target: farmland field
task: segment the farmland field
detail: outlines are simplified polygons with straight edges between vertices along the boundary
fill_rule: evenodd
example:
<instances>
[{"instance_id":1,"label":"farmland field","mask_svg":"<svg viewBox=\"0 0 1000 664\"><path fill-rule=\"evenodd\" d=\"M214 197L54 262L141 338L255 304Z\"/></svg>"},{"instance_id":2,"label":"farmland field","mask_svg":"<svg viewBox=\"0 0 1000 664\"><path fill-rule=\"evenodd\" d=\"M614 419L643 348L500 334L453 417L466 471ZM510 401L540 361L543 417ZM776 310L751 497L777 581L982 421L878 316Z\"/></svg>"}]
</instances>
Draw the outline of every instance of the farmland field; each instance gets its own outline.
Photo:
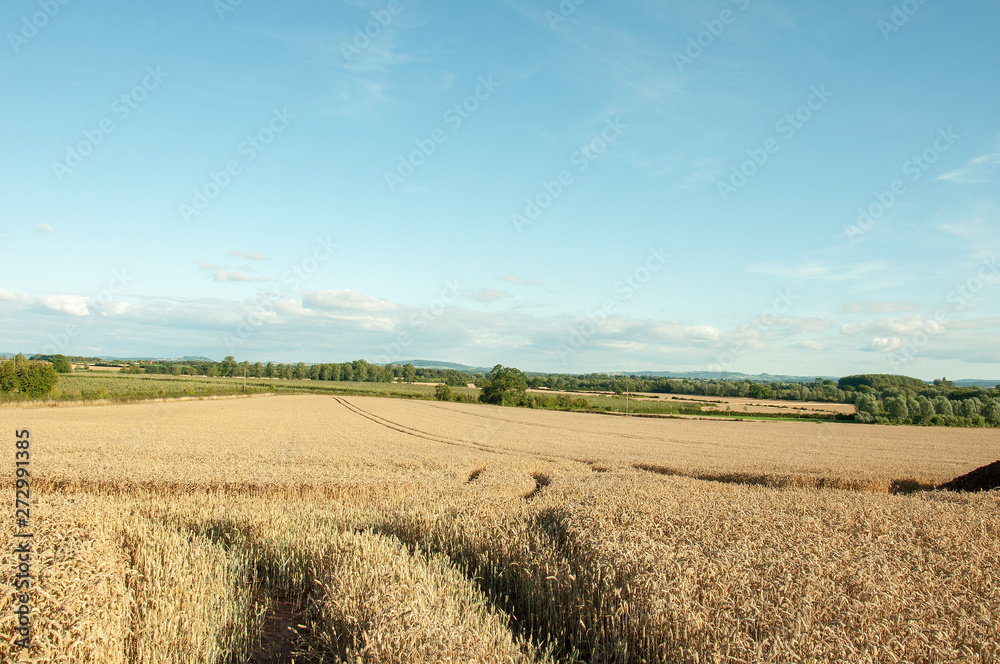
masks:
<instances>
[{"instance_id":1,"label":"farmland field","mask_svg":"<svg viewBox=\"0 0 1000 664\"><path fill-rule=\"evenodd\" d=\"M998 459L1000 439L994 430L866 426L831 423L649 419L331 394L45 408L4 407L0 412L8 438L15 428L31 430L37 589L33 595L34 661L116 663L268 661L419 662L994 662L1000 660L1000 495L936 493L892 494L904 479L916 486L937 484ZM11 592L3 592L1 660L9 660L14 623ZM11 546L3 547L0 583L13 585Z\"/></svg>"},{"instance_id":2,"label":"farmland field","mask_svg":"<svg viewBox=\"0 0 1000 664\"><path fill-rule=\"evenodd\" d=\"M297 380L280 380L261 378L247 378L245 393L243 379L199 376L186 376L127 374L89 371L63 375L47 400L27 402L25 397L15 394L4 394L8 402L25 402L25 405L44 406L51 402L105 401L119 403L165 398L198 398L269 393L315 393L356 395L360 394L406 398L433 398L434 386L418 384ZM459 394L478 394L479 390L456 386L453 391Z\"/></svg>"}]
</instances>

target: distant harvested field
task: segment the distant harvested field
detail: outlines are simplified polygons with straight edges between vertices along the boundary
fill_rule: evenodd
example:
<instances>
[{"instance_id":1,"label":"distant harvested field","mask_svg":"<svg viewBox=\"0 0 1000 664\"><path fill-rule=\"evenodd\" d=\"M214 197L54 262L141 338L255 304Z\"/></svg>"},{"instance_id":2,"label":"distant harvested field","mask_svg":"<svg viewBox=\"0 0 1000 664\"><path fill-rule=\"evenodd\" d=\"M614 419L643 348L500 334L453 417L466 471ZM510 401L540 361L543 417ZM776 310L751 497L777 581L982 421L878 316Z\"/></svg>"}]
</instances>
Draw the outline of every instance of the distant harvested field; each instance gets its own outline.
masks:
<instances>
[{"instance_id":1,"label":"distant harvested field","mask_svg":"<svg viewBox=\"0 0 1000 664\"><path fill-rule=\"evenodd\" d=\"M643 401L658 401L663 403L700 405L706 410L727 410L727 407L734 411L751 413L796 414L834 413L845 414L855 414L854 404L845 404L822 402L808 402L777 400L766 400L732 397L701 396L638 392L630 394L631 398ZM528 392L547 394L562 394L575 397L588 397L593 396L606 397L612 394L608 392L595 392L589 391L573 392L543 389L533 389Z\"/></svg>"},{"instance_id":2,"label":"distant harvested field","mask_svg":"<svg viewBox=\"0 0 1000 664\"><path fill-rule=\"evenodd\" d=\"M644 394L643 396L650 397L657 396L661 399L669 401L702 403L704 406L712 409L725 410L729 407L734 411L754 413L826 413L855 414L855 408L853 404L847 404L820 402L748 399L750 398L677 395L660 395Z\"/></svg>"},{"instance_id":3,"label":"distant harvested field","mask_svg":"<svg viewBox=\"0 0 1000 664\"><path fill-rule=\"evenodd\" d=\"M997 459L999 439L992 430L630 418L411 400L312 395L44 409L7 407L1 412L8 428L31 429L33 497L40 590L34 595L35 661L122 663L276 661L294 652L298 662L781 662L996 662L1000 656L997 611L1000 599L1000 494L889 493L898 479L934 485ZM11 592L3 592L0 661L11 658ZM0 584L12 583L10 545L0 553Z\"/></svg>"}]
</instances>

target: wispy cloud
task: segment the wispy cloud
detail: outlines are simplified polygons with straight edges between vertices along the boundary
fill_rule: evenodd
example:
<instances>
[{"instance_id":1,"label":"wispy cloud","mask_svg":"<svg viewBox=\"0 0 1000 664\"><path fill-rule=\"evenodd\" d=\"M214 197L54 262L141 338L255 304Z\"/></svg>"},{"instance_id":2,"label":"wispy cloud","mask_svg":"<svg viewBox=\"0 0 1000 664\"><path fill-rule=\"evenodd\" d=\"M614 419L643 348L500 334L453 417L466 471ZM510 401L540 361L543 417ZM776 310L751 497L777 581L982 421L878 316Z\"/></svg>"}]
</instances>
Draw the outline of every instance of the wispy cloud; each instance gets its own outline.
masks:
<instances>
[{"instance_id":1,"label":"wispy cloud","mask_svg":"<svg viewBox=\"0 0 1000 664\"><path fill-rule=\"evenodd\" d=\"M849 313L874 314L879 314L918 311L921 307L915 303L903 302L851 302L843 305L839 312L843 314Z\"/></svg>"},{"instance_id":2,"label":"wispy cloud","mask_svg":"<svg viewBox=\"0 0 1000 664\"><path fill-rule=\"evenodd\" d=\"M753 273L764 274L799 280L812 280L828 282L853 281L869 278L877 274L887 271L888 265L882 262L874 262L838 265L833 265L815 261L807 261L792 265L778 261L749 266L748 270Z\"/></svg>"},{"instance_id":3,"label":"wispy cloud","mask_svg":"<svg viewBox=\"0 0 1000 664\"><path fill-rule=\"evenodd\" d=\"M213 277L215 281L220 283L235 282L244 283L257 281L258 279L245 272L234 272L223 270L217 270Z\"/></svg>"},{"instance_id":4,"label":"wispy cloud","mask_svg":"<svg viewBox=\"0 0 1000 664\"><path fill-rule=\"evenodd\" d=\"M544 282L537 280L532 280L513 275L507 275L500 277L500 280L505 282L523 286L536 287L544 286Z\"/></svg>"},{"instance_id":5,"label":"wispy cloud","mask_svg":"<svg viewBox=\"0 0 1000 664\"><path fill-rule=\"evenodd\" d=\"M938 334L945 332L945 327L934 319L926 319L920 314L915 314L904 318L876 319L867 320L857 325L846 324L841 327L840 332L847 336L854 336L860 334L871 334L884 337L893 336L912 336L919 333Z\"/></svg>"},{"instance_id":6,"label":"wispy cloud","mask_svg":"<svg viewBox=\"0 0 1000 664\"><path fill-rule=\"evenodd\" d=\"M468 297L475 301L486 304L491 304L499 301L511 295L505 291L484 288L476 291L468 295Z\"/></svg>"},{"instance_id":7,"label":"wispy cloud","mask_svg":"<svg viewBox=\"0 0 1000 664\"><path fill-rule=\"evenodd\" d=\"M88 304L88 298L82 296L66 295L39 296L38 301L42 306L54 311L68 314L79 317L85 317L90 315Z\"/></svg>"},{"instance_id":8,"label":"wispy cloud","mask_svg":"<svg viewBox=\"0 0 1000 664\"><path fill-rule=\"evenodd\" d=\"M258 253L247 253L240 251L232 250L227 253L230 257L247 259L248 260L263 261L267 261L268 259L265 255Z\"/></svg>"},{"instance_id":9,"label":"wispy cloud","mask_svg":"<svg viewBox=\"0 0 1000 664\"><path fill-rule=\"evenodd\" d=\"M396 309L397 305L387 300L375 297L362 292L348 289L344 290L324 291L303 291L302 300L304 308L332 311L339 310L356 310L374 312L390 311Z\"/></svg>"},{"instance_id":10,"label":"wispy cloud","mask_svg":"<svg viewBox=\"0 0 1000 664\"><path fill-rule=\"evenodd\" d=\"M960 184L982 184L1000 180L1000 151L978 156L959 168L941 175L938 179Z\"/></svg>"}]
</instances>

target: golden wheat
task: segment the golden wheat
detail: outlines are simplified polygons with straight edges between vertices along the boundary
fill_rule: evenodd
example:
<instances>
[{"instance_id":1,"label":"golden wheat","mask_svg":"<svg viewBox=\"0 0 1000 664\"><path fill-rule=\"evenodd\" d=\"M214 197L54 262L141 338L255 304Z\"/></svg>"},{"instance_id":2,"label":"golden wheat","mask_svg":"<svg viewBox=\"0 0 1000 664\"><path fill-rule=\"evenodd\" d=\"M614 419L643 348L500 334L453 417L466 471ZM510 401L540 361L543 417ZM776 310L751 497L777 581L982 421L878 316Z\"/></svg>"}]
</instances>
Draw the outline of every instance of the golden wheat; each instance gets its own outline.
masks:
<instances>
[{"instance_id":1,"label":"golden wheat","mask_svg":"<svg viewBox=\"0 0 1000 664\"><path fill-rule=\"evenodd\" d=\"M635 419L364 398L281 397L239 400L3 411L18 427L32 429L33 512L36 536L33 661L122 663L270 661L264 650L281 650L296 661L397 662L992 662L1000 660L1000 495L890 494L891 481L914 477L933 484L992 460L997 440L989 432L808 424ZM1 659L13 659L12 558L4 546ZM276 634L280 615L293 629Z\"/></svg>"}]
</instances>

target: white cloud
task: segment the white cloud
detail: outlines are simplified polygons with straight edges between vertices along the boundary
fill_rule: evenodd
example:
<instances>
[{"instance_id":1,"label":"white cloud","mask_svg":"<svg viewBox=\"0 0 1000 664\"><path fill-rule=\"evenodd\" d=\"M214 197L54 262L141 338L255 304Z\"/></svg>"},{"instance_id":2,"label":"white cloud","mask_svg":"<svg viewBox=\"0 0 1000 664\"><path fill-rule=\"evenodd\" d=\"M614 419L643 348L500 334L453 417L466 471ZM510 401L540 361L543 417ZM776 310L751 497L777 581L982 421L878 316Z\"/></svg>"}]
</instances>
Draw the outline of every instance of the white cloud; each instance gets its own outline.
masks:
<instances>
[{"instance_id":1,"label":"white cloud","mask_svg":"<svg viewBox=\"0 0 1000 664\"><path fill-rule=\"evenodd\" d=\"M365 293L347 289L334 291L307 291L302 293L302 303L304 308L308 309L331 310L346 310L375 312L390 311L398 307L387 300L374 297Z\"/></svg>"},{"instance_id":2,"label":"white cloud","mask_svg":"<svg viewBox=\"0 0 1000 664\"><path fill-rule=\"evenodd\" d=\"M216 282L224 283L231 282L240 282L244 283L248 282L252 282L256 280L253 276L245 272L232 272L224 270L217 270L213 277Z\"/></svg>"},{"instance_id":3,"label":"white cloud","mask_svg":"<svg viewBox=\"0 0 1000 664\"><path fill-rule=\"evenodd\" d=\"M239 251L233 250L228 252L229 257L241 258L249 260L261 261L265 261L269 260L265 255L258 253L247 253Z\"/></svg>"},{"instance_id":4,"label":"white cloud","mask_svg":"<svg viewBox=\"0 0 1000 664\"><path fill-rule=\"evenodd\" d=\"M508 292L492 289L483 288L467 296L475 301L486 304L491 304L509 296Z\"/></svg>"},{"instance_id":5,"label":"white cloud","mask_svg":"<svg viewBox=\"0 0 1000 664\"><path fill-rule=\"evenodd\" d=\"M933 319L925 320L923 316L918 314L902 318L894 318L878 320L873 319L865 321L858 325L854 326L847 324L841 327L841 333L850 336L862 333L884 336L912 336L919 333L932 334L939 334L945 332L945 326Z\"/></svg>"},{"instance_id":6,"label":"white cloud","mask_svg":"<svg viewBox=\"0 0 1000 664\"><path fill-rule=\"evenodd\" d=\"M40 223L36 228L37 232L48 233L54 232L54 228L50 225L46 223Z\"/></svg>"},{"instance_id":7,"label":"white cloud","mask_svg":"<svg viewBox=\"0 0 1000 664\"><path fill-rule=\"evenodd\" d=\"M964 166L941 175L938 179L960 184L981 184L990 182L1000 179L1000 151L982 155L973 159Z\"/></svg>"},{"instance_id":8,"label":"white cloud","mask_svg":"<svg viewBox=\"0 0 1000 664\"><path fill-rule=\"evenodd\" d=\"M502 281L509 283L525 286L536 287L540 287L545 285L544 282L537 280L528 280L518 276L512 275L506 275L499 278Z\"/></svg>"},{"instance_id":9,"label":"white cloud","mask_svg":"<svg viewBox=\"0 0 1000 664\"><path fill-rule=\"evenodd\" d=\"M783 318L777 318L774 322L772 326L784 326L800 332L811 331L820 331L828 329L833 324L828 320L823 318L813 317L808 318L800 317L785 317Z\"/></svg>"},{"instance_id":10,"label":"white cloud","mask_svg":"<svg viewBox=\"0 0 1000 664\"><path fill-rule=\"evenodd\" d=\"M875 262L839 265L830 265L815 261L806 261L795 265L791 265L780 262L774 262L754 265L747 268L750 272L800 280L813 280L829 282L848 281L866 279L887 270L887 265L882 262Z\"/></svg>"},{"instance_id":11,"label":"white cloud","mask_svg":"<svg viewBox=\"0 0 1000 664\"><path fill-rule=\"evenodd\" d=\"M112 315L120 315L126 312L129 308L131 304L124 302L111 302L111 303L99 305L101 315L105 316Z\"/></svg>"},{"instance_id":12,"label":"white cloud","mask_svg":"<svg viewBox=\"0 0 1000 664\"><path fill-rule=\"evenodd\" d=\"M919 310L920 306L914 303L898 302L853 302L844 304L841 308L841 313L853 313L876 314L907 312Z\"/></svg>"},{"instance_id":13,"label":"white cloud","mask_svg":"<svg viewBox=\"0 0 1000 664\"><path fill-rule=\"evenodd\" d=\"M875 352L882 352L886 353L895 351L902 347L903 343L902 339L898 337L874 337L867 346L862 349Z\"/></svg>"},{"instance_id":14,"label":"white cloud","mask_svg":"<svg viewBox=\"0 0 1000 664\"><path fill-rule=\"evenodd\" d=\"M80 296L64 295L40 296L37 301L45 307L55 311L81 317L85 317L91 315L88 306L88 298Z\"/></svg>"}]
</instances>

